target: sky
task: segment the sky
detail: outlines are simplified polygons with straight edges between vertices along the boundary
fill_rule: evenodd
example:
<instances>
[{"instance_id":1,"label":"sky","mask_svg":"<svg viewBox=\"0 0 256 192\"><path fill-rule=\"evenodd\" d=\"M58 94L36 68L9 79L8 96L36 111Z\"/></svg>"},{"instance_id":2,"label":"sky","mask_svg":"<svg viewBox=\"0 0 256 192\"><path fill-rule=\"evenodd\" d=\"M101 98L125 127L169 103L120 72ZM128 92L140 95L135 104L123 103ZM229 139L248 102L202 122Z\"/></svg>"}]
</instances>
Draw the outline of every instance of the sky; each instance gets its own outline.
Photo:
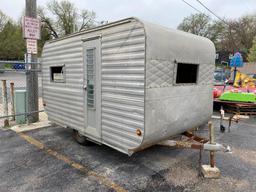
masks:
<instances>
[{"instance_id":1,"label":"sky","mask_svg":"<svg viewBox=\"0 0 256 192\"><path fill-rule=\"evenodd\" d=\"M186 4L181 0L69 0L72 2L79 8L82 9L93 10L96 14L98 21L108 21L110 22L129 17L134 16L147 21L173 28L176 28L183 18L197 12ZM205 5L213 11L219 16L231 19L235 19L243 15L256 13L256 0L201 0ZM0 10L11 17L16 20L21 16L23 11L25 7L25 0L0 0ZM202 7L196 0L185 0L191 4L199 10L207 14L211 15L207 10ZM37 0L37 4L41 6L45 6L50 0Z\"/></svg>"}]
</instances>

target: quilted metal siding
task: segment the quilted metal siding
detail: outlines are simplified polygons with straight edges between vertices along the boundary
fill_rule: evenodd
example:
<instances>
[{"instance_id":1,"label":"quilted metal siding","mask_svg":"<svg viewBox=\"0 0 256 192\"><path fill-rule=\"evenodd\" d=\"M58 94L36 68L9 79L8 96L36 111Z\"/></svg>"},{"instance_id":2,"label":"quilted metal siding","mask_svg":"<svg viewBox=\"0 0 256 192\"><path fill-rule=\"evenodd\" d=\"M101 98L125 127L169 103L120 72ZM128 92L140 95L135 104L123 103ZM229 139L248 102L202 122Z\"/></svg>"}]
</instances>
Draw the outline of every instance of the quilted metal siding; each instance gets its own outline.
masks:
<instances>
[{"instance_id":1,"label":"quilted metal siding","mask_svg":"<svg viewBox=\"0 0 256 192\"><path fill-rule=\"evenodd\" d=\"M81 37L75 37L73 38L46 44L43 51L42 58L42 70L43 74L42 78L43 82L43 98L46 105L45 109L47 113L50 120L61 125L82 130L84 126L84 112L83 105L84 101L83 94L83 69L83 65L82 48L82 44ZM59 66L61 65L65 65L65 83L50 82L50 66Z\"/></svg>"},{"instance_id":2,"label":"quilted metal siding","mask_svg":"<svg viewBox=\"0 0 256 192\"><path fill-rule=\"evenodd\" d=\"M146 46L146 75L145 106L145 124L146 130L143 142L141 146L148 146L170 137L171 136L179 134L189 129L203 124L210 118L212 111L212 90L215 50L213 43L207 39L187 33L144 22L147 39ZM184 63L199 64L198 80L197 84L175 84L177 63Z\"/></svg>"},{"instance_id":3,"label":"quilted metal siding","mask_svg":"<svg viewBox=\"0 0 256 192\"><path fill-rule=\"evenodd\" d=\"M126 153L128 149L138 147L142 141L142 136L136 136L136 130L139 129L144 133L144 78L145 56L145 35L143 26L137 22L131 22L131 23L114 28L114 29L103 31L102 36L102 117L102 142Z\"/></svg>"},{"instance_id":4,"label":"quilted metal siding","mask_svg":"<svg viewBox=\"0 0 256 192\"><path fill-rule=\"evenodd\" d=\"M200 85L208 85L212 86L213 84L213 72L215 68L215 65L211 64L201 64L201 66L199 66L199 81Z\"/></svg>"},{"instance_id":5,"label":"quilted metal siding","mask_svg":"<svg viewBox=\"0 0 256 192\"><path fill-rule=\"evenodd\" d=\"M165 87L170 86L173 84L173 79L174 67L173 62L169 61L163 60L152 59L148 64L146 72L146 87L149 88Z\"/></svg>"}]
</instances>

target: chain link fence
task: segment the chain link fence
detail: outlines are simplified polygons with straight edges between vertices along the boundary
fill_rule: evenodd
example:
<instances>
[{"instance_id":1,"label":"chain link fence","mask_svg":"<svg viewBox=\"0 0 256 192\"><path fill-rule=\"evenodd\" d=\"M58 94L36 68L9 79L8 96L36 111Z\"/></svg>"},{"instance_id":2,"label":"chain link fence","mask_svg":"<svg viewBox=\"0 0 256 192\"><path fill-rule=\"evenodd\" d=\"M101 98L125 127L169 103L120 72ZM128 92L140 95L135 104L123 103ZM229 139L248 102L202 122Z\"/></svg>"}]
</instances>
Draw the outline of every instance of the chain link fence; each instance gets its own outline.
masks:
<instances>
[{"instance_id":1,"label":"chain link fence","mask_svg":"<svg viewBox=\"0 0 256 192\"><path fill-rule=\"evenodd\" d=\"M44 108L42 98L42 78L41 67L39 63L30 63L22 61L6 61L0 60L0 119L0 127L4 126L7 120L10 125L14 125L18 122L17 117L23 116L26 121L32 115L39 112L39 121L47 121L47 116L45 112L44 113ZM26 83L26 80L29 73L38 73L38 90L30 90L37 92L38 98L38 111L29 111L28 103L33 102L37 103L37 101L30 101L26 99L24 102L25 108L24 112L20 113L18 107L15 103L17 99L15 96L20 92L26 92L26 97L28 91ZM31 65L37 65L37 70L31 70Z\"/></svg>"}]
</instances>

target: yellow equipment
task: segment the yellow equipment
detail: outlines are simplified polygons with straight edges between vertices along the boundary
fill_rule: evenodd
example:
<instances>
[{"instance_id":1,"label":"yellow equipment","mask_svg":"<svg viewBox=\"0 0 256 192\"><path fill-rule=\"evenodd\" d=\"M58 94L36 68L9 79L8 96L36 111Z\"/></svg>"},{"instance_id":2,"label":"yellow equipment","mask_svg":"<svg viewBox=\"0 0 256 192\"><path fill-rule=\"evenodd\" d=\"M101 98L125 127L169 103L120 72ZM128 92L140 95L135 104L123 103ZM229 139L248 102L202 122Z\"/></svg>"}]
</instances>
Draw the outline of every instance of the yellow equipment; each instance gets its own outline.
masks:
<instances>
[{"instance_id":1,"label":"yellow equipment","mask_svg":"<svg viewBox=\"0 0 256 192\"><path fill-rule=\"evenodd\" d=\"M238 87L247 88L245 87L255 88L256 86L256 79L253 78L245 74L240 72L241 71L236 71L236 75L235 80L233 85L234 87Z\"/></svg>"}]
</instances>

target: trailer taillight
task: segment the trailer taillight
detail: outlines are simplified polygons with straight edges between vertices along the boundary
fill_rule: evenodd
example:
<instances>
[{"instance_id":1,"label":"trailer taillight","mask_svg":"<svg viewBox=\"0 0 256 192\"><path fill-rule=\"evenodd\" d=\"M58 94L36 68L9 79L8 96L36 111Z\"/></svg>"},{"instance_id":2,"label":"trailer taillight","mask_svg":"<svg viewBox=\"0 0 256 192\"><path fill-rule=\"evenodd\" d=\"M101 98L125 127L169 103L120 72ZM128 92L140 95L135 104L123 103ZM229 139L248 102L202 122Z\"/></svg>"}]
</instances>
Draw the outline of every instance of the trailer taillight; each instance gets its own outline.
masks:
<instances>
[{"instance_id":1,"label":"trailer taillight","mask_svg":"<svg viewBox=\"0 0 256 192\"><path fill-rule=\"evenodd\" d=\"M137 135L140 136L142 135L142 133L140 129L137 129L136 132Z\"/></svg>"}]
</instances>

